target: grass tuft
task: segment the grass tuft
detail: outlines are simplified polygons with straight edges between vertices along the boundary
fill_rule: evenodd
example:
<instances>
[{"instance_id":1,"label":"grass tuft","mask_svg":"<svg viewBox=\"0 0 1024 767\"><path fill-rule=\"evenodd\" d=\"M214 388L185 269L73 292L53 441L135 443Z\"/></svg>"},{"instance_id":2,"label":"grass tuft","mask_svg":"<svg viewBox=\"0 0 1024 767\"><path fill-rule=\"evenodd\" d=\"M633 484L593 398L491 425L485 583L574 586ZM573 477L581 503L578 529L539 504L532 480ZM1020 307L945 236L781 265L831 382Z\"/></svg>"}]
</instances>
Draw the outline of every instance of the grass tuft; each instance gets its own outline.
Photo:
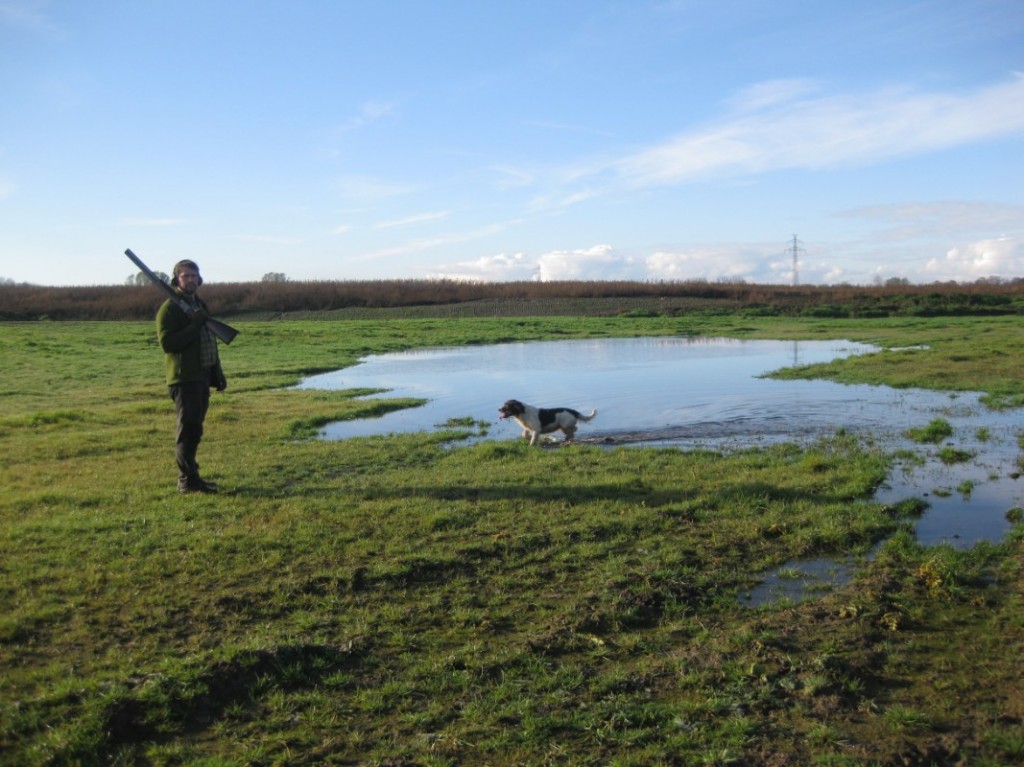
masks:
<instances>
[{"instance_id":1,"label":"grass tuft","mask_svg":"<svg viewBox=\"0 0 1024 767\"><path fill-rule=\"evenodd\" d=\"M944 419L938 418L931 421L924 427L916 428L912 428L907 431L907 436L916 442L923 443L936 444L952 436L953 429L949 422Z\"/></svg>"}]
</instances>

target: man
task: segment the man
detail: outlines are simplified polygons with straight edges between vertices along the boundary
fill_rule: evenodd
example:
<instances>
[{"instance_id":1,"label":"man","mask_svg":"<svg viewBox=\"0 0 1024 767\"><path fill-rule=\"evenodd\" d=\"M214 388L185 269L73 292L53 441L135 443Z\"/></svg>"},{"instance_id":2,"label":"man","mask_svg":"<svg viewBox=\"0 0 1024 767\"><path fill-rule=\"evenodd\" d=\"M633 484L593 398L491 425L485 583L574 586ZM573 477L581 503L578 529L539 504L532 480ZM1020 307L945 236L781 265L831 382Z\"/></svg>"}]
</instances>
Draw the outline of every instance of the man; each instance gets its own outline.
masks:
<instances>
[{"instance_id":1,"label":"man","mask_svg":"<svg viewBox=\"0 0 1024 767\"><path fill-rule=\"evenodd\" d=\"M198 266L192 260L182 260L173 266L171 284L189 308L187 312L176 300L167 299L158 311L156 320L159 343L165 353L166 379L170 396L175 404L177 417L176 440L176 459L179 471L178 490L182 493L217 493L216 485L201 479L196 455L203 433L205 417L208 410L211 386L220 391L226 390L227 383L220 363L216 337L205 324L209 316L204 303L196 293L202 282Z\"/></svg>"}]
</instances>

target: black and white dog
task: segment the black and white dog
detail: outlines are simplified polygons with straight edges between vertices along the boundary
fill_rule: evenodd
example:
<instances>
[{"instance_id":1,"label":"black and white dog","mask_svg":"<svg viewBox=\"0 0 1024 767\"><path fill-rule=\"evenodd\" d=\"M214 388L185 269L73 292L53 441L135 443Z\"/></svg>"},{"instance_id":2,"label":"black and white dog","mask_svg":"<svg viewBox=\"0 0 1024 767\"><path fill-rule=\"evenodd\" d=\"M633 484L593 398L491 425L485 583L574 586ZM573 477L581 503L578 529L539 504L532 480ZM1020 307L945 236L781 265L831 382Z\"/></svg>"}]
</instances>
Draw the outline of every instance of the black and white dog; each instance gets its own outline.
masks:
<instances>
[{"instance_id":1,"label":"black and white dog","mask_svg":"<svg viewBox=\"0 0 1024 767\"><path fill-rule=\"evenodd\" d=\"M597 416L596 408L588 415L583 415L579 411L569 408L538 408L513 399L505 402L499 409L500 419L514 418L523 429L523 438L528 437L531 445L537 445L541 435L561 430L565 435L565 442L571 441L574 437L578 421L587 422Z\"/></svg>"}]
</instances>

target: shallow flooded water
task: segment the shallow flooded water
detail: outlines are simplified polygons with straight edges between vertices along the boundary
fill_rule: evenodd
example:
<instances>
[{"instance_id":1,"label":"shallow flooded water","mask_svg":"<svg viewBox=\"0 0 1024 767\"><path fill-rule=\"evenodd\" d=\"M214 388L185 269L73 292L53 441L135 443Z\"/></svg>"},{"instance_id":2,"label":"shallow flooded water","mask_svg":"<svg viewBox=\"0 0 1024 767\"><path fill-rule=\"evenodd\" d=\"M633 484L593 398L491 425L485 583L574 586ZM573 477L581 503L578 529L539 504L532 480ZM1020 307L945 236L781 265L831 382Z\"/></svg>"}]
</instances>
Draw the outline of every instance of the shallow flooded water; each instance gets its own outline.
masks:
<instances>
[{"instance_id":1,"label":"shallow flooded water","mask_svg":"<svg viewBox=\"0 0 1024 767\"><path fill-rule=\"evenodd\" d=\"M921 496L930 506L917 525L917 538L924 544L947 542L959 548L1000 539L1011 528L1005 512L1023 503L1024 483L1017 479L1019 412L993 413L978 403L978 395L811 381L782 381L763 377L776 370L874 351L873 347L846 341L746 341L718 338L644 338L536 342L421 350L368 357L355 366L305 379L299 388L335 389L376 388L388 390L378 397L418 397L429 403L374 419L333 423L321 433L328 439L440 429L453 418L487 423L486 433L473 440L517 439L521 432L515 421L499 421L497 408L510 397L541 407L571 407L587 413L596 407L599 416L578 428L577 441L595 444L677 445L682 448L735 449L782 441L804 442L842 430L865 435L886 450L908 449L926 459L923 465L899 466L875 497L886 504ZM971 459L950 465L938 459L940 446L911 443L903 434L908 428L924 426L937 417L947 420L955 431L950 443L971 454ZM785 578L765 585L784 591L801 581L799 570L805 565L810 580L844 574L845 563L790 563Z\"/></svg>"}]
</instances>

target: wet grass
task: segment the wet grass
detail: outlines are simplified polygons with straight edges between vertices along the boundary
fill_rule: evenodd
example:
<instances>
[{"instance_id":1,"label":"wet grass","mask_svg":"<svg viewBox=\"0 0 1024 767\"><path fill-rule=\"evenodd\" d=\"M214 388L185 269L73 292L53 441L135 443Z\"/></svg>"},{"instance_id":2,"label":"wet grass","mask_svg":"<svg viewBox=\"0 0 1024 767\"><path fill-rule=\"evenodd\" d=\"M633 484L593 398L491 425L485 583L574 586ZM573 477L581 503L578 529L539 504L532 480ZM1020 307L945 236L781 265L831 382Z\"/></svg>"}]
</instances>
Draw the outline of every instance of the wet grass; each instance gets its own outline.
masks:
<instances>
[{"instance_id":1,"label":"wet grass","mask_svg":"<svg viewBox=\"0 0 1024 767\"><path fill-rule=\"evenodd\" d=\"M406 400L358 400L358 392L283 390L302 375L351 364L361 355L425 345L669 333L794 338L847 337L891 346L930 345L892 368L894 380L919 385L968 346L992 350L958 371L958 386L999 393L999 403L1017 401L1023 377L1002 358L1018 351L1023 332L1001 319L840 323L722 317L237 323L243 334L224 354L230 389L215 397L200 460L225 490L218 496L180 497L174 491L171 412L150 323L46 323L0 326L0 479L0 757L3 765L356 765L1009 764L1019 760L1024 742L1024 558L1021 526L1003 543L964 551L917 545L909 531L924 502L887 507L869 501L893 458L840 433L805 447L780 445L728 454L656 448L534 450L517 440L451 448L447 439L485 426L457 418L442 432L326 443L309 438L320 424L413 404ZM763 572L800 558L864 554L885 541L852 583L801 603L742 608L738 597ZM850 378L880 376L879 355L818 371Z\"/></svg>"},{"instance_id":2,"label":"wet grass","mask_svg":"<svg viewBox=\"0 0 1024 767\"><path fill-rule=\"evenodd\" d=\"M942 418L933 420L923 427L910 429L907 434L908 438L920 443L936 444L952 436L953 434L953 429L949 422Z\"/></svg>"}]
</instances>

